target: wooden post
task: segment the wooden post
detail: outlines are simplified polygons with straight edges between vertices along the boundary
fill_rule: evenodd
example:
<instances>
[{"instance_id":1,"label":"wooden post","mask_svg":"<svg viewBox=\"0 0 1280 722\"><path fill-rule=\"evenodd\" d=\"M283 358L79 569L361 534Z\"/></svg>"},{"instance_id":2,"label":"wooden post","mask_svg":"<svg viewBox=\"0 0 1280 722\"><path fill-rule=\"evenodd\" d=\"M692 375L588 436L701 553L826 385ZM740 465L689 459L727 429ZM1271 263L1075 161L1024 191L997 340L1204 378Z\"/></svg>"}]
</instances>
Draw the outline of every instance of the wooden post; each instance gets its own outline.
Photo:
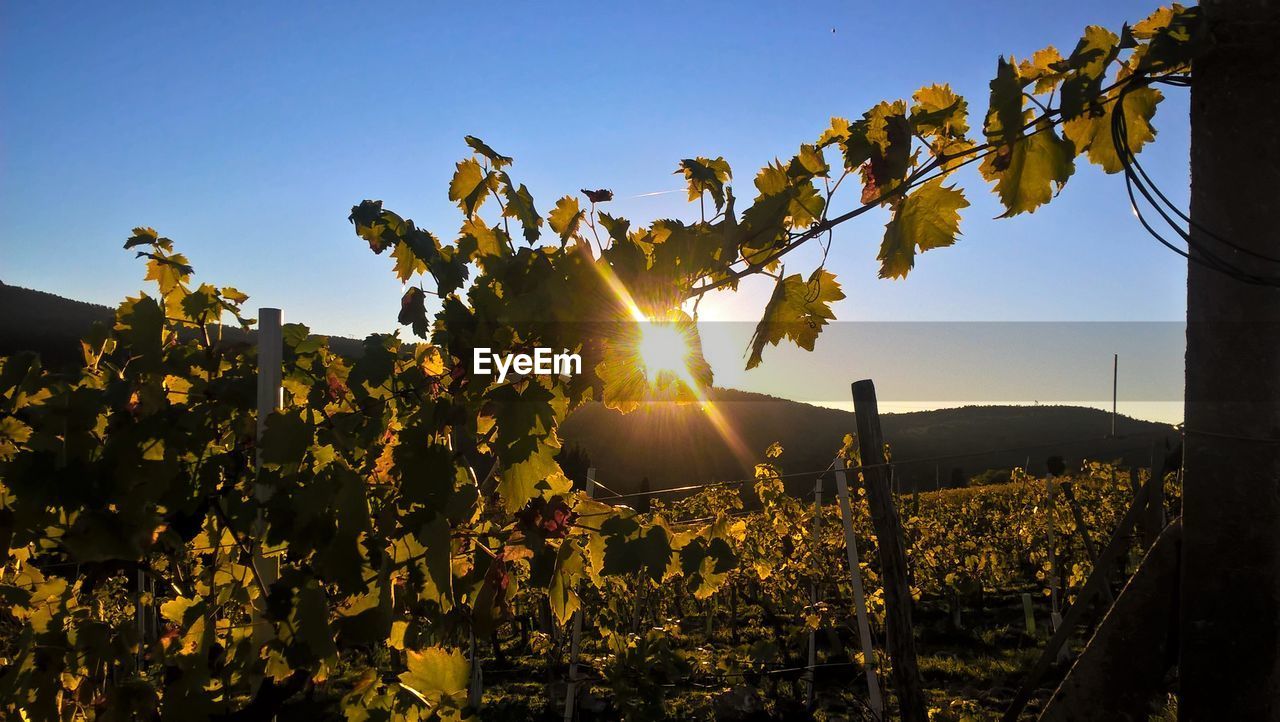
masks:
<instances>
[{"instance_id":1,"label":"wooden post","mask_svg":"<svg viewBox=\"0 0 1280 722\"><path fill-rule=\"evenodd\" d=\"M852 506L848 490L845 459L836 460L835 476L846 544L847 557L853 591L856 620L860 639L864 670L868 687L869 705L876 716L883 719L884 707L876 672L877 661L871 641L865 594L862 582L856 542L853 526Z\"/></svg>"},{"instance_id":2,"label":"wooden post","mask_svg":"<svg viewBox=\"0 0 1280 722\"><path fill-rule=\"evenodd\" d=\"M573 614L570 653L569 677L567 688L563 718L564 722L572 722L576 708L576 696L578 684L578 671L580 651L580 644L583 626L583 614L581 608ZM596 470L593 466L587 470L586 493L589 498L594 498L596 485L595 480Z\"/></svg>"},{"instance_id":3,"label":"wooden post","mask_svg":"<svg viewBox=\"0 0 1280 722\"><path fill-rule=\"evenodd\" d=\"M810 630L808 637L807 669L805 674L806 690L806 709L813 710L815 702L816 660L816 630ZM816 557L820 540L823 488L823 475L819 475L815 480L814 497L814 514L811 527L811 539ZM820 600L820 588L816 580L811 583L810 594L811 605L816 605Z\"/></svg>"},{"instance_id":4,"label":"wooden post","mask_svg":"<svg viewBox=\"0 0 1280 722\"><path fill-rule=\"evenodd\" d=\"M899 697L901 719L905 722L927 722L927 712L917 664L912 621L912 599L908 581L905 551L899 518L888 488L884 442L880 425L874 383L870 379L854 382L852 389L864 480L879 552L886 610L886 645L892 664L893 676Z\"/></svg>"},{"instance_id":5,"label":"wooden post","mask_svg":"<svg viewBox=\"0 0 1280 722\"><path fill-rule=\"evenodd\" d=\"M1096 546L1086 526L1081 506L1075 496L1070 482L1064 482L1061 486L1061 490L1069 506L1088 559L1091 565L1096 566L1099 561L1099 554ZM1108 604L1114 602L1114 595L1109 584L1103 584L1102 592Z\"/></svg>"},{"instance_id":6,"label":"wooden post","mask_svg":"<svg viewBox=\"0 0 1280 722\"><path fill-rule=\"evenodd\" d=\"M474 709L479 709L483 699L483 680L482 669L478 654L478 650L474 627L471 628L469 641L471 672L468 700L470 706Z\"/></svg>"},{"instance_id":7,"label":"wooden post","mask_svg":"<svg viewBox=\"0 0 1280 722\"><path fill-rule=\"evenodd\" d=\"M1044 674L1057 657L1076 626L1082 621L1089 604L1108 582L1108 578L1121 552L1130 542L1129 538L1141 514L1152 484L1151 480L1143 487L1116 527L1107 545L1099 556L1099 560L1077 596L1075 603L1068 609L1060 625L1034 665L1027 674L1017 694L1002 718L1002 722L1017 722Z\"/></svg>"},{"instance_id":8,"label":"wooden post","mask_svg":"<svg viewBox=\"0 0 1280 722\"><path fill-rule=\"evenodd\" d=\"M138 637L138 649L136 663L139 676L144 675L145 663L145 652L147 644L147 611L143 603L146 586L146 574L140 567L136 574L136 597L135 612Z\"/></svg>"},{"instance_id":9,"label":"wooden post","mask_svg":"<svg viewBox=\"0 0 1280 722\"><path fill-rule=\"evenodd\" d=\"M282 310L273 308L260 308L258 320L257 439L261 442L268 418L272 412L282 408L282 383L283 357ZM260 512L257 522L257 537L253 544L252 563L257 574L267 588L279 577L278 558L267 558L262 551L265 528ZM264 613L266 600L260 598L255 603L252 618L254 643L262 645L275 634ZM265 502L269 498L271 490L268 486L255 483L254 494L259 502ZM255 459L256 470L261 470L261 456Z\"/></svg>"},{"instance_id":10,"label":"wooden post","mask_svg":"<svg viewBox=\"0 0 1280 722\"><path fill-rule=\"evenodd\" d=\"M1113 605L1107 612L1065 678L1042 709L1037 722L1106 722L1149 719L1151 701L1164 697L1168 689L1166 672L1176 659L1177 581L1181 524L1176 522L1165 530L1158 541L1147 553Z\"/></svg>"},{"instance_id":11,"label":"wooden post","mask_svg":"<svg viewBox=\"0 0 1280 722\"><path fill-rule=\"evenodd\" d=\"M1022 593L1021 598L1024 615L1024 622L1026 633L1033 638L1036 633L1036 628L1032 598L1030 593Z\"/></svg>"},{"instance_id":12,"label":"wooden post","mask_svg":"<svg viewBox=\"0 0 1280 722\"><path fill-rule=\"evenodd\" d=\"M1164 493L1163 480L1169 471L1166 458L1162 458L1150 471L1151 475L1155 480L1148 499L1145 511L1139 525L1141 531L1144 550L1151 548L1162 531L1165 525L1164 512Z\"/></svg>"},{"instance_id":13,"label":"wooden post","mask_svg":"<svg viewBox=\"0 0 1280 722\"><path fill-rule=\"evenodd\" d=\"M1050 563L1049 587L1050 591L1051 611L1050 619L1052 631L1056 631L1061 620L1059 602L1059 581L1060 573L1056 547L1056 519L1054 513L1054 491L1053 476L1051 472L1046 473L1047 539Z\"/></svg>"}]
</instances>

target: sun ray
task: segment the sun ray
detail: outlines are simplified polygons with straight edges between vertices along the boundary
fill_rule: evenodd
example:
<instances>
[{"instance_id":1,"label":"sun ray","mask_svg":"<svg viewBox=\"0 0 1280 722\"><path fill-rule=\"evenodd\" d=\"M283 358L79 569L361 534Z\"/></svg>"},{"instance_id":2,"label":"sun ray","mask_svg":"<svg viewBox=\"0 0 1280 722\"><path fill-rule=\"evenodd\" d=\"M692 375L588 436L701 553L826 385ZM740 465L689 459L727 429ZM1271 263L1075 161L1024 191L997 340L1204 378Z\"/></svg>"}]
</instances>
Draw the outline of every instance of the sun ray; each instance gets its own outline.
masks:
<instances>
[{"instance_id":1,"label":"sun ray","mask_svg":"<svg viewBox=\"0 0 1280 722\"><path fill-rule=\"evenodd\" d=\"M654 384L660 375L666 373L674 375L690 392L712 426L740 463L750 468L756 460L729 420L690 371L690 361L693 354L693 331L680 328L677 324L653 319L642 310L626 287L606 263L595 263L595 267L601 278L622 304L626 312L639 327L635 335L638 355L646 367L645 371L650 384Z\"/></svg>"}]
</instances>

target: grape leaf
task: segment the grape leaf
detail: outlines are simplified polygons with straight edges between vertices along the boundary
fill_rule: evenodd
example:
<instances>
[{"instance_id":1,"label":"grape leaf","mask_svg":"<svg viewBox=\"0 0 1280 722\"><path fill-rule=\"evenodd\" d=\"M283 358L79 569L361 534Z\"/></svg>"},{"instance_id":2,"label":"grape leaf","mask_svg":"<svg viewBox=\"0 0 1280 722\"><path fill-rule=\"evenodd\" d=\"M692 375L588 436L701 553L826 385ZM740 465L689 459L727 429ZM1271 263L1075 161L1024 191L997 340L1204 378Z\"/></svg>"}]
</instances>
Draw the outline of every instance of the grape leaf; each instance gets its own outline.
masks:
<instances>
[{"instance_id":1,"label":"grape leaf","mask_svg":"<svg viewBox=\"0 0 1280 722\"><path fill-rule=\"evenodd\" d=\"M456 163L456 170L450 184L448 196L450 200L457 202L463 213L470 218L484 201L487 193L491 190L495 179L492 174L486 173L477 160L470 158Z\"/></svg>"},{"instance_id":2,"label":"grape leaf","mask_svg":"<svg viewBox=\"0 0 1280 722\"><path fill-rule=\"evenodd\" d=\"M723 207L725 200L724 184L732 178L731 168L722 156L714 159L699 157L681 161L675 174L683 174L686 180L688 191L688 199L692 201L697 200L706 192L710 192L717 211Z\"/></svg>"},{"instance_id":3,"label":"grape leaf","mask_svg":"<svg viewBox=\"0 0 1280 722\"><path fill-rule=\"evenodd\" d=\"M604 539L602 568L605 575L626 574L643 574L653 581L660 581L665 575L673 554L672 535L659 519L645 529L630 518L612 517L601 524L601 535Z\"/></svg>"},{"instance_id":4,"label":"grape leaf","mask_svg":"<svg viewBox=\"0 0 1280 722\"><path fill-rule=\"evenodd\" d=\"M558 234L563 244L577 233L578 228L584 217L584 211L581 210L577 199L567 195L560 199L548 217L548 224L554 233Z\"/></svg>"},{"instance_id":5,"label":"grape leaf","mask_svg":"<svg viewBox=\"0 0 1280 722\"><path fill-rule=\"evenodd\" d=\"M995 190L1007 211L1000 217L1007 217L1026 212L1032 212L1041 205L1050 201L1055 193L1068 179L1074 171L1074 148L1070 141L1063 139L1043 121L1035 132L999 149L985 158L979 168L984 178L996 184Z\"/></svg>"},{"instance_id":6,"label":"grape leaf","mask_svg":"<svg viewBox=\"0 0 1280 722\"><path fill-rule=\"evenodd\" d=\"M915 131L924 135L936 135L948 138L963 138L968 131L967 114L967 102L952 91L948 84L935 84L919 89L912 97L915 102L911 109L910 122Z\"/></svg>"},{"instance_id":7,"label":"grape leaf","mask_svg":"<svg viewBox=\"0 0 1280 722\"><path fill-rule=\"evenodd\" d=\"M1019 76L1018 67L1002 56L998 61L996 77L990 81L990 98L989 109L984 122L984 133L988 141L994 145L1013 143L1022 133L1022 128L1025 122L1023 89L1028 82Z\"/></svg>"},{"instance_id":8,"label":"grape leaf","mask_svg":"<svg viewBox=\"0 0 1280 722\"><path fill-rule=\"evenodd\" d=\"M1163 95L1157 90L1149 87L1141 87L1126 93L1121 101L1115 101L1102 113L1096 116L1085 114L1067 121L1063 125L1064 134L1073 143L1077 153L1086 151L1090 161L1100 166L1109 174L1120 172L1123 167L1112 136L1112 116L1122 102L1126 124L1128 149L1133 153L1138 153L1146 143L1154 139L1156 132L1150 122Z\"/></svg>"},{"instance_id":9,"label":"grape leaf","mask_svg":"<svg viewBox=\"0 0 1280 722\"><path fill-rule=\"evenodd\" d=\"M746 368L750 370L760 364L765 345L776 345L785 338L812 352L818 335L827 322L835 317L829 305L846 297L834 275L820 267L812 273L806 282L798 273L779 280L750 341L750 353Z\"/></svg>"},{"instance_id":10,"label":"grape leaf","mask_svg":"<svg viewBox=\"0 0 1280 722\"><path fill-rule=\"evenodd\" d=\"M499 473L498 491L503 501L504 508L509 512L515 512L524 506L530 499L549 491L566 491L567 481L554 457L558 448L549 443L543 443L524 460L505 467Z\"/></svg>"},{"instance_id":11,"label":"grape leaf","mask_svg":"<svg viewBox=\"0 0 1280 722\"><path fill-rule=\"evenodd\" d=\"M960 189L950 186L942 186L942 178L936 178L915 189L901 201L888 224L878 257L881 262L880 278L904 278L913 267L916 252L952 245L959 234L960 209L969 205Z\"/></svg>"},{"instance_id":12,"label":"grape leaf","mask_svg":"<svg viewBox=\"0 0 1280 722\"><path fill-rule=\"evenodd\" d=\"M540 237L543 220L535 208L533 199L526 186L522 184L517 188L513 185L509 177L504 173L501 177L503 184L503 194L506 200L506 205L503 212L505 217L514 218L520 222L525 240L531 244Z\"/></svg>"},{"instance_id":13,"label":"grape leaf","mask_svg":"<svg viewBox=\"0 0 1280 722\"><path fill-rule=\"evenodd\" d=\"M1050 46L1034 52L1031 58L1023 60L1018 66L1018 74L1025 80L1034 82L1034 93L1038 95L1051 92L1063 76L1064 70L1063 59L1055 46Z\"/></svg>"},{"instance_id":14,"label":"grape leaf","mask_svg":"<svg viewBox=\"0 0 1280 722\"><path fill-rule=\"evenodd\" d=\"M584 575L584 565L582 556L575 544L565 540L556 555L555 563L548 590L548 596L552 612L561 624L566 623L574 613L581 608L581 602L576 590L576 585Z\"/></svg>"},{"instance_id":15,"label":"grape leaf","mask_svg":"<svg viewBox=\"0 0 1280 722\"><path fill-rule=\"evenodd\" d=\"M514 162L512 158L498 153L480 139L470 135L466 135L464 139L467 144L479 154L485 157L492 163L494 167L499 169Z\"/></svg>"},{"instance_id":16,"label":"grape leaf","mask_svg":"<svg viewBox=\"0 0 1280 722\"><path fill-rule=\"evenodd\" d=\"M398 679L402 687L426 704L429 710L443 719L452 719L465 704L470 677L470 664L461 651L435 647L430 647L419 651L407 650L407 670L399 675Z\"/></svg>"},{"instance_id":17,"label":"grape leaf","mask_svg":"<svg viewBox=\"0 0 1280 722\"><path fill-rule=\"evenodd\" d=\"M303 418L302 412L283 410L274 412L267 417L259 449L259 455L262 462L267 465L297 464L301 461L312 444L314 432L314 426Z\"/></svg>"},{"instance_id":18,"label":"grape leaf","mask_svg":"<svg viewBox=\"0 0 1280 722\"><path fill-rule=\"evenodd\" d=\"M1088 26L1073 52L1063 63L1070 69L1065 75L1060 90L1060 109L1063 118L1068 120L1097 109L1097 100L1100 95L1101 85L1108 66L1117 55L1119 38L1112 32L1099 26Z\"/></svg>"}]
</instances>

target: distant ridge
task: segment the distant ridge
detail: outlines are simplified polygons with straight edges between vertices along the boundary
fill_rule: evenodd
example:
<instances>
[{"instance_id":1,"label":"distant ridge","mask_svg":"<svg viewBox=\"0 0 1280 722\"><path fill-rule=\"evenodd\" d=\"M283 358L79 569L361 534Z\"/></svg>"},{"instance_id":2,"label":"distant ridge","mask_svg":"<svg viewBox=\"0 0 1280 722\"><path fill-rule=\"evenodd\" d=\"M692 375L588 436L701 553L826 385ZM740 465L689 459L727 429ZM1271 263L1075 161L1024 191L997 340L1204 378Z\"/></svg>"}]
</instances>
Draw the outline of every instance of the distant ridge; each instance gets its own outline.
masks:
<instances>
[{"instance_id":1,"label":"distant ridge","mask_svg":"<svg viewBox=\"0 0 1280 722\"><path fill-rule=\"evenodd\" d=\"M46 367L57 368L80 363L82 358L79 342L90 330L95 322L114 323L115 309L101 305L68 299L51 293L0 283L0 356L22 351L33 351L39 353ZM361 353L362 341L330 335L330 348L345 356L356 356ZM228 339L249 341L257 337L254 331L244 332L237 328L227 327L226 334Z\"/></svg>"},{"instance_id":2,"label":"distant ridge","mask_svg":"<svg viewBox=\"0 0 1280 722\"><path fill-rule=\"evenodd\" d=\"M739 459L699 407L655 403L624 416L593 402L573 413L559 429L567 446L582 446L598 470L598 477L608 488L625 493L637 491L646 476L654 490L690 484L747 477L769 443L780 442L786 450L780 462L787 474L826 468L845 435L855 430L853 413L742 391L713 388L711 395L746 453ZM1047 456L1063 456L1069 468L1084 459L1122 460L1130 464L1148 465L1154 444L1176 435L1169 425L1119 417L1116 440L1104 438L1110 429L1110 414L1095 409L1066 406L971 406L961 408L882 415L883 430L896 462L895 476L903 490L932 489L994 469L1007 469L1029 463L1032 472L1042 473ZM0 356L24 350L37 351L49 368L78 364L81 358L79 341L96 322L112 323L114 309L0 282ZM329 336L332 349L352 358L362 353L360 340ZM798 477L786 482L794 493L812 493L812 477ZM228 328L229 337L251 341L255 334ZM959 456L938 461L903 463L913 459Z\"/></svg>"},{"instance_id":3,"label":"distant ridge","mask_svg":"<svg viewBox=\"0 0 1280 722\"><path fill-rule=\"evenodd\" d=\"M624 416L594 403L577 410L560 428L566 443L581 446L598 470L597 479L622 494L636 491L645 476L653 489L748 477L770 443L780 442L785 450L781 458L784 474L825 469L847 433L856 431L854 413L746 392L716 388L710 395L750 456L740 461L703 411L693 405L654 404ZM1070 469L1085 459L1115 461L1148 466L1156 443L1162 451L1166 440L1177 436L1172 426L1119 416L1116 439L1105 438L1110 430L1110 413L1090 408L1067 406L969 406L960 408L882 415L883 434L892 451L896 477L902 490L931 489L994 470L1027 465L1035 473L1043 473L1048 456L1062 456ZM787 479L788 489L795 493L812 493L813 477ZM907 464L912 458L931 460Z\"/></svg>"}]
</instances>

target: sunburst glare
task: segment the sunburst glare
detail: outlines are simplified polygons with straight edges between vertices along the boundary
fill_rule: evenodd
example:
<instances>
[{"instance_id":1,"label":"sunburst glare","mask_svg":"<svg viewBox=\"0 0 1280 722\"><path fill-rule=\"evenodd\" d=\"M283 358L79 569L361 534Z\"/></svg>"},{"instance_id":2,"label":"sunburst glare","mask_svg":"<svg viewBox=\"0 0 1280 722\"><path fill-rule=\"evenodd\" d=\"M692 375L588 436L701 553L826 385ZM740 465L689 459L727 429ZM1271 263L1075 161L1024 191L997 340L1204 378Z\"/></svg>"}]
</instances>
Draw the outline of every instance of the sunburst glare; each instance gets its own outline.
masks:
<instances>
[{"instance_id":1,"label":"sunburst glare","mask_svg":"<svg viewBox=\"0 0 1280 722\"><path fill-rule=\"evenodd\" d=\"M652 381L662 373L670 373L682 379L687 376L690 359L693 353L688 333L680 329L674 324L648 321L639 325L640 335L637 347L637 351L646 371L646 376Z\"/></svg>"}]
</instances>

